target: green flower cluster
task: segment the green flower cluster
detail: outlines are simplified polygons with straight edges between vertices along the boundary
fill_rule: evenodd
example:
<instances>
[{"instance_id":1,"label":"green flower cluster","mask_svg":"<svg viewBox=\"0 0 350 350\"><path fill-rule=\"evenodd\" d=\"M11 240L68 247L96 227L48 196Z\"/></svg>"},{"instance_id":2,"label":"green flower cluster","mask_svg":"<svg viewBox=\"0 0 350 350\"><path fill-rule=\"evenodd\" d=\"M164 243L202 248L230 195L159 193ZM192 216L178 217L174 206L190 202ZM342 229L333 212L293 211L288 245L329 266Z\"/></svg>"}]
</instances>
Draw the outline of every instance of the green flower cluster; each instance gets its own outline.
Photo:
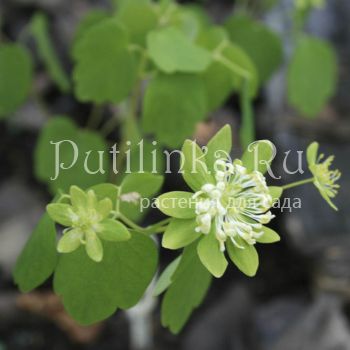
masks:
<instances>
[{"instance_id":1,"label":"green flower cluster","mask_svg":"<svg viewBox=\"0 0 350 350\"><path fill-rule=\"evenodd\" d=\"M111 199L107 198L99 200L93 190L84 191L76 186L71 186L68 197L71 204L61 203L52 203L47 206L47 211L50 217L57 223L68 228L63 231L63 235L58 243L57 250L61 253L69 253L74 251L81 245L85 245L86 252L91 259L97 262L101 261L103 257L103 246L101 240L116 242L125 241L131 237L130 233L126 227L120 222L116 220Z\"/></svg>"}]
</instances>

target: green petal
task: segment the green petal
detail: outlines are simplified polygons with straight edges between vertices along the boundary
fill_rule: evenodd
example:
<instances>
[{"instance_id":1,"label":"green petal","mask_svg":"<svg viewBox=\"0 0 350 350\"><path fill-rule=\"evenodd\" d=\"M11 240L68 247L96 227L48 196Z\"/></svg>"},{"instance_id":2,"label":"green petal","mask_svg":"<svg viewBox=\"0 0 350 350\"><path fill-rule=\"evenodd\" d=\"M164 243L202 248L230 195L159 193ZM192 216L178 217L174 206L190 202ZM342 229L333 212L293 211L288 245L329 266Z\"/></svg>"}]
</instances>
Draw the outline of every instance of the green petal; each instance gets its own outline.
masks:
<instances>
[{"instance_id":1,"label":"green petal","mask_svg":"<svg viewBox=\"0 0 350 350\"><path fill-rule=\"evenodd\" d=\"M282 187L274 186L269 186L268 189L271 196L273 200L273 202L276 202L281 196L283 192L283 188Z\"/></svg>"},{"instance_id":2,"label":"green petal","mask_svg":"<svg viewBox=\"0 0 350 350\"><path fill-rule=\"evenodd\" d=\"M85 192L83 190L76 186L71 186L70 189L70 194L72 206L76 208L81 208L81 207L85 208L87 205L87 196Z\"/></svg>"},{"instance_id":3,"label":"green petal","mask_svg":"<svg viewBox=\"0 0 350 350\"><path fill-rule=\"evenodd\" d=\"M273 230L267 227L263 226L261 230L265 233L260 237L255 240L259 243L264 243L266 244L270 243L274 243L280 241L280 236Z\"/></svg>"},{"instance_id":4,"label":"green petal","mask_svg":"<svg viewBox=\"0 0 350 350\"><path fill-rule=\"evenodd\" d=\"M230 154L232 146L232 131L230 125L226 125L219 130L209 142L207 146L206 162L209 170L214 172L214 165L216 160L221 159L227 159Z\"/></svg>"},{"instance_id":5,"label":"green petal","mask_svg":"<svg viewBox=\"0 0 350 350\"><path fill-rule=\"evenodd\" d=\"M58 252L63 253L69 253L75 251L82 243L81 241L83 237L83 233L79 230L77 229L73 229L64 234L60 240L59 240L57 248Z\"/></svg>"},{"instance_id":6,"label":"green petal","mask_svg":"<svg viewBox=\"0 0 350 350\"><path fill-rule=\"evenodd\" d=\"M72 219L75 215L72 209L72 206L67 204L56 203L52 203L52 204L47 205L46 209L50 217L56 222L64 226L72 226Z\"/></svg>"},{"instance_id":7,"label":"green petal","mask_svg":"<svg viewBox=\"0 0 350 350\"><path fill-rule=\"evenodd\" d=\"M89 257L96 262L98 262L102 261L103 255L103 247L101 242L96 233L92 232L93 231L89 231L87 232L86 233L86 251Z\"/></svg>"},{"instance_id":8,"label":"green petal","mask_svg":"<svg viewBox=\"0 0 350 350\"><path fill-rule=\"evenodd\" d=\"M131 238L130 232L128 230L121 222L111 219L106 219L99 224L99 230L98 235L101 239L109 241L119 242L121 241L125 241Z\"/></svg>"},{"instance_id":9,"label":"green petal","mask_svg":"<svg viewBox=\"0 0 350 350\"><path fill-rule=\"evenodd\" d=\"M322 188L322 187L317 184L317 182L315 182L315 185L319 191L321 195L325 200L334 210L338 211L338 209L327 194Z\"/></svg>"},{"instance_id":10,"label":"green petal","mask_svg":"<svg viewBox=\"0 0 350 350\"><path fill-rule=\"evenodd\" d=\"M167 227L164 233L162 241L162 247L170 249L177 249L182 248L188 245L200 237L201 233L194 232L197 225L196 220L192 219L172 219L170 223Z\"/></svg>"},{"instance_id":11,"label":"green petal","mask_svg":"<svg viewBox=\"0 0 350 350\"><path fill-rule=\"evenodd\" d=\"M210 183L214 183L214 178L208 171L205 158L202 151L198 145L194 142L190 140L186 140L182 148L182 164L183 177L185 181L192 190L196 191L200 190L203 185Z\"/></svg>"},{"instance_id":12,"label":"green petal","mask_svg":"<svg viewBox=\"0 0 350 350\"><path fill-rule=\"evenodd\" d=\"M228 251L229 256L232 261L237 267L239 270L248 276L251 277L255 276L259 265L259 258L256 250L254 246L248 244L244 241L240 239L235 238L239 244L245 248L243 249L237 248L232 242L228 240L226 244Z\"/></svg>"},{"instance_id":13,"label":"green petal","mask_svg":"<svg viewBox=\"0 0 350 350\"><path fill-rule=\"evenodd\" d=\"M314 142L310 144L307 149L307 160L309 167L314 164L316 163L317 159L317 154L319 146L320 145L316 142Z\"/></svg>"},{"instance_id":14,"label":"green petal","mask_svg":"<svg viewBox=\"0 0 350 350\"><path fill-rule=\"evenodd\" d=\"M197 247L197 252L202 263L208 270L212 275L218 278L222 276L226 269L228 264L223 252L220 251L219 243L212 231L211 233L200 240Z\"/></svg>"},{"instance_id":15,"label":"green petal","mask_svg":"<svg viewBox=\"0 0 350 350\"><path fill-rule=\"evenodd\" d=\"M98 202L97 207L97 211L102 217L104 219L108 217L112 210L112 202L109 198L105 198Z\"/></svg>"},{"instance_id":16,"label":"green petal","mask_svg":"<svg viewBox=\"0 0 350 350\"><path fill-rule=\"evenodd\" d=\"M247 149L244 153L242 157L242 161L244 166L246 167L249 172L256 170L264 174L269 168L274 156L275 148L273 144L268 140L259 140L249 145Z\"/></svg>"},{"instance_id":17,"label":"green petal","mask_svg":"<svg viewBox=\"0 0 350 350\"><path fill-rule=\"evenodd\" d=\"M157 208L167 215L173 217L181 219L187 219L194 218L195 216L194 200L192 199L193 193L181 191L176 191L172 192L169 192L162 195L157 198L156 202Z\"/></svg>"}]
</instances>

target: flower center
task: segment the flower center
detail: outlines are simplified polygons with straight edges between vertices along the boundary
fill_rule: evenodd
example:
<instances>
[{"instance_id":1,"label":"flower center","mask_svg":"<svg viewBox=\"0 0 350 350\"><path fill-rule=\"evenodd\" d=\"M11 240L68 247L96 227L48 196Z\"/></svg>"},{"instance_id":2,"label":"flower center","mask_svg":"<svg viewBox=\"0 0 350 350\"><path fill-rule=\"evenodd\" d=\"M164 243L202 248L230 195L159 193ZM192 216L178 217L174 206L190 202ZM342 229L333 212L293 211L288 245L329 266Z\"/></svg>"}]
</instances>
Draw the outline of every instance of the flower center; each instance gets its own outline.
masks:
<instances>
[{"instance_id":1,"label":"flower center","mask_svg":"<svg viewBox=\"0 0 350 350\"><path fill-rule=\"evenodd\" d=\"M248 173L246 168L238 161L233 164L220 160L215 162L215 184L205 184L200 191L196 192L193 197L196 201L196 206L197 224L196 231L204 234L208 234L213 230L220 244L220 249L224 252L226 239L230 239L235 246L242 248L241 240L252 245L256 243L256 239L263 234L262 225L268 223L274 217L269 210L273 203L264 177L260 172L256 171Z\"/></svg>"}]
</instances>

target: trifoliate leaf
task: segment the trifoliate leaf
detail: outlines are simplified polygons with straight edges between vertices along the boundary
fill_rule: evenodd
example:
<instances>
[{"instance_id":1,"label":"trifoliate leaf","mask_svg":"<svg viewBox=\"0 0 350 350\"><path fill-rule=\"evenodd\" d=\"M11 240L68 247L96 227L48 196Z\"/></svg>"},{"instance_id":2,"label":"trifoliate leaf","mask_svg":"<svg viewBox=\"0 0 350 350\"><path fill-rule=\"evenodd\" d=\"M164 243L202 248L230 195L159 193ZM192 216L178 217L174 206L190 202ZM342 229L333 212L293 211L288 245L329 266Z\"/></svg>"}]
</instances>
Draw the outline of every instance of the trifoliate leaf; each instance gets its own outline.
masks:
<instances>
[{"instance_id":1,"label":"trifoliate leaf","mask_svg":"<svg viewBox=\"0 0 350 350\"><path fill-rule=\"evenodd\" d=\"M182 156L183 154L182 165L183 177L186 182L191 189L195 191L200 190L203 185L210 183L214 183L214 179L207 167L206 163L206 159L201 149L195 142L190 140L186 140L182 148Z\"/></svg>"},{"instance_id":2,"label":"trifoliate leaf","mask_svg":"<svg viewBox=\"0 0 350 350\"><path fill-rule=\"evenodd\" d=\"M91 101L98 104L107 102L116 103L121 101L129 95L135 81L136 75L136 61L134 56L128 49L128 40L127 33L119 22L115 19L106 19L91 27L78 42L75 51L75 57L77 62L74 71L74 79L76 83L76 95L79 100L84 102Z\"/></svg>"},{"instance_id":3,"label":"trifoliate leaf","mask_svg":"<svg viewBox=\"0 0 350 350\"><path fill-rule=\"evenodd\" d=\"M30 237L18 259L14 271L14 280L22 292L29 292L43 283L53 272L56 266L58 255L56 249L56 232L54 223L46 213L40 220L37 226Z\"/></svg>"},{"instance_id":4,"label":"trifoliate leaf","mask_svg":"<svg viewBox=\"0 0 350 350\"><path fill-rule=\"evenodd\" d=\"M264 82L270 78L273 73L279 66L282 62L282 58L283 54L281 41L277 34L263 24L256 21L245 15L236 15L236 14L227 20L225 26L233 43L234 43L241 47L250 57L254 63L258 71L260 81Z\"/></svg>"},{"instance_id":5,"label":"trifoliate leaf","mask_svg":"<svg viewBox=\"0 0 350 350\"><path fill-rule=\"evenodd\" d=\"M263 235L255 240L259 243L265 243L265 244L278 242L281 239L279 235L273 230L265 226L262 227Z\"/></svg>"},{"instance_id":6,"label":"trifoliate leaf","mask_svg":"<svg viewBox=\"0 0 350 350\"><path fill-rule=\"evenodd\" d=\"M17 44L4 44L0 46L0 119L7 116L12 113L23 103L24 103L30 91L32 80L33 69L31 59L26 49Z\"/></svg>"},{"instance_id":7,"label":"trifoliate leaf","mask_svg":"<svg viewBox=\"0 0 350 350\"><path fill-rule=\"evenodd\" d=\"M179 333L189 318L193 310L200 305L204 298L211 282L211 275L202 264L199 259L196 250L196 245L193 244L185 249L183 255L177 268L172 278L172 282L163 299L161 309L161 321L163 326L169 328L172 333Z\"/></svg>"},{"instance_id":8,"label":"trifoliate leaf","mask_svg":"<svg viewBox=\"0 0 350 350\"><path fill-rule=\"evenodd\" d=\"M190 220L188 219L177 219L173 218L167 227L163 235L162 242L162 247L169 249L177 249L182 248L190 244L201 236L201 233L197 233L195 230L197 224L195 219Z\"/></svg>"},{"instance_id":9,"label":"trifoliate leaf","mask_svg":"<svg viewBox=\"0 0 350 350\"><path fill-rule=\"evenodd\" d=\"M99 224L99 228L98 235L101 239L109 241L119 242L128 240L131 236L129 231L128 230L121 222L114 220L110 219L106 219Z\"/></svg>"},{"instance_id":10,"label":"trifoliate leaf","mask_svg":"<svg viewBox=\"0 0 350 350\"><path fill-rule=\"evenodd\" d=\"M160 191L164 180L163 176L149 173L133 173L126 175L121 184L121 196L129 194L136 194L137 198L135 203L122 200L120 202L120 211L125 214L131 219L135 221L141 219L144 214L150 209L150 205L147 205L149 200Z\"/></svg>"},{"instance_id":11,"label":"trifoliate leaf","mask_svg":"<svg viewBox=\"0 0 350 350\"><path fill-rule=\"evenodd\" d=\"M156 202L157 208L167 215L175 218L182 219L190 219L195 217L194 201L192 197L194 193L179 191L173 191L175 192L170 192L163 194L158 197Z\"/></svg>"},{"instance_id":12,"label":"trifoliate leaf","mask_svg":"<svg viewBox=\"0 0 350 350\"><path fill-rule=\"evenodd\" d=\"M131 42L144 46L146 41L146 36L148 32L156 27L158 23L157 13L156 12L153 4L148 0L130 0L121 4L118 10L117 14L117 18L126 28L130 36Z\"/></svg>"},{"instance_id":13,"label":"trifoliate leaf","mask_svg":"<svg viewBox=\"0 0 350 350\"><path fill-rule=\"evenodd\" d=\"M172 281L173 274L174 274L180 262L181 258L181 256L179 256L168 265L164 270L158 279L154 288L153 295L154 296L158 296L161 294L171 285Z\"/></svg>"},{"instance_id":14,"label":"trifoliate leaf","mask_svg":"<svg viewBox=\"0 0 350 350\"><path fill-rule=\"evenodd\" d=\"M209 52L193 43L179 30L173 27L160 28L149 33L147 37L147 45L150 58L152 59L159 69L166 73L173 73L178 72L191 73L202 72L208 67L211 61L211 57Z\"/></svg>"},{"instance_id":15,"label":"trifoliate leaf","mask_svg":"<svg viewBox=\"0 0 350 350\"><path fill-rule=\"evenodd\" d=\"M288 71L288 102L302 114L311 118L316 116L322 109L329 99L335 92L337 76L337 68L335 55L331 47L325 42L315 38L305 37L298 44L289 66Z\"/></svg>"},{"instance_id":16,"label":"trifoliate leaf","mask_svg":"<svg viewBox=\"0 0 350 350\"><path fill-rule=\"evenodd\" d=\"M198 76L186 74L176 74L170 75L158 74L150 83L146 91L143 108L143 128L146 133L152 133L156 135L158 141L170 147L175 148L181 144L183 139L192 135L195 129L195 125L206 117L207 104L205 87L202 80Z\"/></svg>"},{"instance_id":17,"label":"trifoliate leaf","mask_svg":"<svg viewBox=\"0 0 350 350\"><path fill-rule=\"evenodd\" d=\"M154 275L157 264L157 249L151 238L138 234L133 234L131 239L125 242L116 243L110 242L103 243L104 252L102 261L98 263L91 260L87 255L83 247L81 247L73 253L61 255L55 272L54 283L55 292L62 297L63 303L69 314L80 324L87 325L100 321L112 315L118 307L123 308L128 308L134 305L139 301Z\"/></svg>"},{"instance_id":18,"label":"trifoliate leaf","mask_svg":"<svg viewBox=\"0 0 350 350\"><path fill-rule=\"evenodd\" d=\"M251 277L255 276L259 265L259 258L256 250L254 246L248 244L243 240L235 238L238 242L240 246L244 247L244 249L239 248L233 245L233 244L229 239L226 244L228 252L230 258L239 270L248 276Z\"/></svg>"},{"instance_id":19,"label":"trifoliate leaf","mask_svg":"<svg viewBox=\"0 0 350 350\"><path fill-rule=\"evenodd\" d=\"M208 168L214 174L214 165L216 160L221 159L227 159L230 155L231 150L232 146L232 131L230 125L226 125L219 130L207 144L207 152L205 157Z\"/></svg>"},{"instance_id":20,"label":"trifoliate leaf","mask_svg":"<svg viewBox=\"0 0 350 350\"><path fill-rule=\"evenodd\" d=\"M46 15L42 13L38 13L32 18L30 28L36 42L38 52L41 59L44 63L46 67L48 73L51 78L60 89L63 92L68 92L70 89L70 81L59 60L52 44L52 40L49 34L49 20Z\"/></svg>"},{"instance_id":21,"label":"trifoliate leaf","mask_svg":"<svg viewBox=\"0 0 350 350\"><path fill-rule=\"evenodd\" d=\"M248 171L252 171L256 170L264 174L268 170L273 159L275 155L275 146L268 140L259 140L249 145L243 155L242 158L243 165L247 168Z\"/></svg>"},{"instance_id":22,"label":"trifoliate leaf","mask_svg":"<svg viewBox=\"0 0 350 350\"><path fill-rule=\"evenodd\" d=\"M42 130L37 143L35 151L35 173L38 178L49 185L51 192L55 193L60 189L65 192L68 192L71 185L76 185L84 189L107 180L109 169L109 165L107 149L107 145L104 139L98 134L94 132L86 130L79 130L76 126L69 118L63 117L56 117L49 120ZM68 169L62 169L62 166ZM89 152L87 156L86 152Z\"/></svg>"},{"instance_id":23,"label":"trifoliate leaf","mask_svg":"<svg viewBox=\"0 0 350 350\"><path fill-rule=\"evenodd\" d=\"M201 262L208 270L212 275L218 278L222 276L227 268L228 264L223 252L220 251L219 243L215 236L214 232L212 232L201 239L198 244L197 248L197 252Z\"/></svg>"}]
</instances>

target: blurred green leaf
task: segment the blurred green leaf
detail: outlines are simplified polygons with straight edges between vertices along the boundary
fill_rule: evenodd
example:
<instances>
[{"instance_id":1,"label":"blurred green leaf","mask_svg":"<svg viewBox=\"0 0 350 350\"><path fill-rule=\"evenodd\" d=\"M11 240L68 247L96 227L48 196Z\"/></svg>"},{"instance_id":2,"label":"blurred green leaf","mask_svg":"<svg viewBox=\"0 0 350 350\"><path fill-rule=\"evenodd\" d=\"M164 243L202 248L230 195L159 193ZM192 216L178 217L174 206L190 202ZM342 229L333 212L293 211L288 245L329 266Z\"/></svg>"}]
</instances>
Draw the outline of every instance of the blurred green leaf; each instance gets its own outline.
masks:
<instances>
[{"instance_id":1,"label":"blurred green leaf","mask_svg":"<svg viewBox=\"0 0 350 350\"><path fill-rule=\"evenodd\" d=\"M14 281L22 292L28 292L34 289L43 283L53 272L56 266L58 255L56 249L56 231L54 223L47 214L44 214L31 235L19 257L17 260L13 275L14 275Z\"/></svg>"},{"instance_id":2,"label":"blurred green leaf","mask_svg":"<svg viewBox=\"0 0 350 350\"><path fill-rule=\"evenodd\" d=\"M35 38L38 51L40 57L43 61L49 74L52 79L62 92L68 92L70 89L70 83L69 79L62 66L58 58L54 48L52 44L52 40L49 33L49 22L47 16L41 13L37 13L39 14L34 15L32 19L30 24L31 32Z\"/></svg>"},{"instance_id":3,"label":"blurred green leaf","mask_svg":"<svg viewBox=\"0 0 350 350\"><path fill-rule=\"evenodd\" d=\"M131 42L135 43L139 45L145 46L146 42L146 37L148 32L156 27L158 23L158 19L156 11L151 1L147 0L130 0L126 1L119 6L117 13L117 18L126 28L129 33Z\"/></svg>"},{"instance_id":4,"label":"blurred green leaf","mask_svg":"<svg viewBox=\"0 0 350 350\"><path fill-rule=\"evenodd\" d=\"M335 55L333 50L325 41L310 37L304 37L299 41L289 66L288 71L288 102L302 114L311 118L317 116L329 99L334 93L336 88L337 74L337 64Z\"/></svg>"},{"instance_id":5,"label":"blurred green leaf","mask_svg":"<svg viewBox=\"0 0 350 350\"><path fill-rule=\"evenodd\" d=\"M155 134L159 142L170 147L175 148L182 144L184 138L192 135L195 129L195 125L206 117L207 104L205 87L202 80L198 76L187 74L177 74L169 75L159 74L150 82L147 88L144 101L143 108L142 124L145 132Z\"/></svg>"},{"instance_id":6,"label":"blurred green leaf","mask_svg":"<svg viewBox=\"0 0 350 350\"><path fill-rule=\"evenodd\" d=\"M225 26L233 43L237 44L239 46L248 54L258 70L259 79L262 83L268 80L276 69L281 65L283 56L282 46L281 41L277 34L263 24L256 21L245 15L234 15L227 20Z\"/></svg>"},{"instance_id":7,"label":"blurred green leaf","mask_svg":"<svg viewBox=\"0 0 350 350\"><path fill-rule=\"evenodd\" d=\"M73 122L68 117L56 117L49 120L42 130L35 149L35 173L38 179L48 184L51 191L55 193L60 189L63 191L68 192L70 185L76 185L84 189L100 183L106 182L109 170L109 163L107 151L107 145L104 139L98 134L94 132L86 130L79 130ZM86 163L87 166L93 173L99 169L99 156L98 151L103 152L102 160L104 173L89 174L84 166L86 155L89 151L91 152ZM65 167L69 167L74 161L75 155L77 155L77 159L70 169L61 169L58 177L54 181L56 169L58 163L63 163ZM56 158L56 147L59 152ZM62 143L56 145L57 141Z\"/></svg>"},{"instance_id":8,"label":"blurred green leaf","mask_svg":"<svg viewBox=\"0 0 350 350\"><path fill-rule=\"evenodd\" d=\"M147 45L150 57L161 71L168 73L180 72L191 73L204 71L209 65L211 61L211 57L209 52L193 43L179 30L173 27L160 28L149 33L147 39Z\"/></svg>"},{"instance_id":9,"label":"blurred green leaf","mask_svg":"<svg viewBox=\"0 0 350 350\"><path fill-rule=\"evenodd\" d=\"M108 102L115 103L122 101L129 95L135 82L137 73L136 60L134 56L128 49L129 40L126 32L122 25L115 19L106 19L91 27L77 43L74 52L76 63L73 74L76 85L75 90L77 98L81 101L85 102L90 101L99 104Z\"/></svg>"},{"instance_id":10,"label":"blurred green leaf","mask_svg":"<svg viewBox=\"0 0 350 350\"><path fill-rule=\"evenodd\" d=\"M15 111L27 98L31 88L33 71L32 62L27 50L18 44L4 44L0 46L0 119L7 116Z\"/></svg>"}]
</instances>

